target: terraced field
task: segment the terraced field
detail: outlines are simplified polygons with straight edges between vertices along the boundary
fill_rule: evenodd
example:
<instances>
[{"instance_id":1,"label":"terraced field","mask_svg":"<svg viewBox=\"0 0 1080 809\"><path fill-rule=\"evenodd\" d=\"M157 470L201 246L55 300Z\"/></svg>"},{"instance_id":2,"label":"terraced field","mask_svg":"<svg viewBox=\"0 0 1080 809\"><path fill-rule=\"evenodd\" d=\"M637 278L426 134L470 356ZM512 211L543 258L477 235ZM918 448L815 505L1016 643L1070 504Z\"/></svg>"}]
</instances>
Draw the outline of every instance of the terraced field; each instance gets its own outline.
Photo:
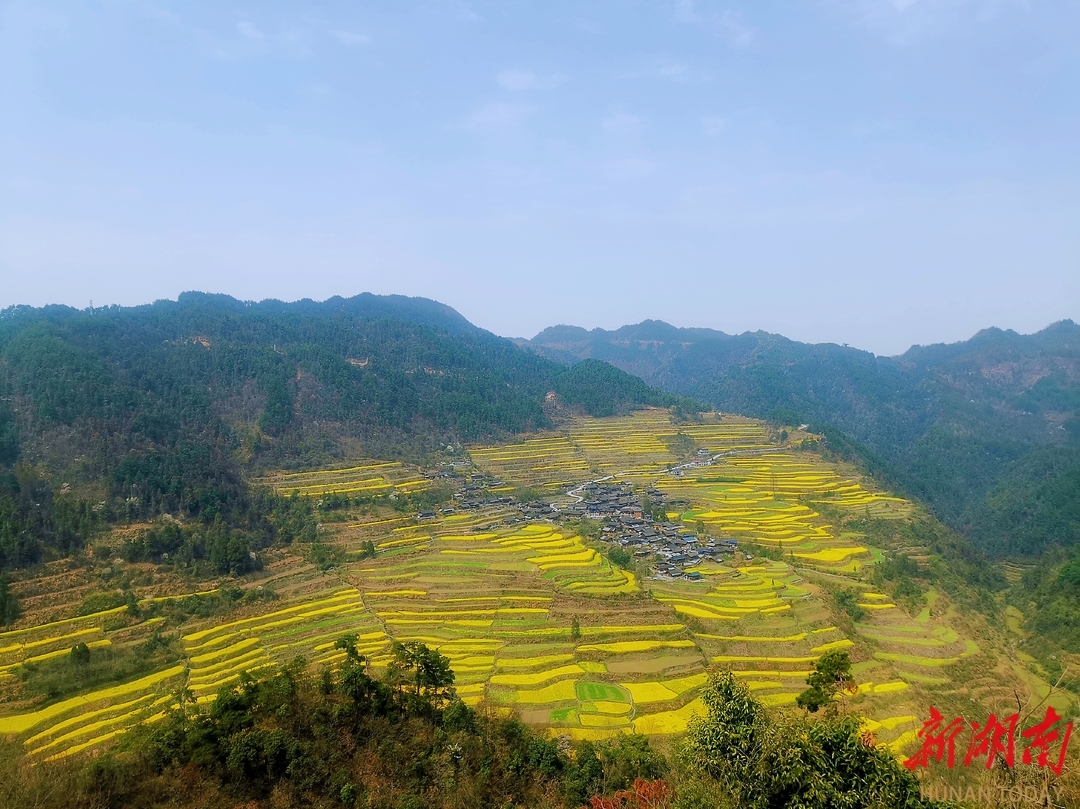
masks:
<instances>
[{"instance_id":1,"label":"terraced field","mask_svg":"<svg viewBox=\"0 0 1080 809\"><path fill-rule=\"evenodd\" d=\"M380 625L365 610L360 593L352 587L318 591L313 597L301 599L268 613L212 625L186 634L182 638L189 666L187 685L197 701L211 701L222 686L236 682L242 673L254 674L299 656L313 663L334 663L344 658L344 651L334 651L335 640L346 634L355 634L358 640L357 650L377 661L386 659L379 656L389 646L389 639Z\"/></svg>"},{"instance_id":2,"label":"terraced field","mask_svg":"<svg viewBox=\"0 0 1080 809\"><path fill-rule=\"evenodd\" d=\"M507 481L511 481L519 485L535 485L553 488L560 487L586 478L590 473L589 465L580 450L566 438L561 436L541 436L529 438L518 444L471 448L470 453L474 461L483 468Z\"/></svg>"},{"instance_id":3,"label":"terraced field","mask_svg":"<svg viewBox=\"0 0 1080 809\"><path fill-rule=\"evenodd\" d=\"M160 717L163 706L169 699L168 690L182 684L184 671L183 666L174 666L123 684L91 690L73 697L54 702L37 710L0 712L0 734L22 735L27 751L49 759L84 750L105 742L139 722L151 722ZM39 664L67 655L75 644L84 643L92 650L112 647L113 641L106 629L110 621L128 611L126 606L81 616L44 623L32 627L0 633L0 694L17 679L14 672L19 666ZM140 636L152 627L151 621L127 630L127 636Z\"/></svg>"},{"instance_id":4,"label":"terraced field","mask_svg":"<svg viewBox=\"0 0 1080 809\"><path fill-rule=\"evenodd\" d=\"M382 494L395 491L406 493L425 489L431 484L428 479L418 474L417 470L398 462L375 462L343 468L294 473L281 473L258 479L254 482L273 488L279 495L286 496L296 493L305 497L316 497L331 494L355 495L360 494Z\"/></svg>"},{"instance_id":5,"label":"terraced field","mask_svg":"<svg viewBox=\"0 0 1080 809\"><path fill-rule=\"evenodd\" d=\"M614 566L597 545L557 521L525 523L505 504L425 519L390 513L325 524L322 539L343 549L345 562L322 574L296 556L284 554L243 586L271 588L278 599L248 604L225 616L184 625L181 662L145 677L43 707L0 706L0 733L18 735L34 755L60 756L104 744L130 725L158 719L182 686L204 703L223 685L302 655L308 662L333 665L343 657L333 644L344 634L358 635L359 649L377 671L387 664L390 640L421 641L449 656L463 700L516 710L525 721L577 738L597 738L628 731L657 735L678 734L697 710L709 669L730 668L769 706L791 706L815 660L831 649L847 649L854 660L859 689L843 698L881 742L903 749L930 705L978 700L984 711L1006 703L1020 677L1033 677L986 655L985 643L964 636L965 627L945 598L932 591L922 612L911 616L868 582L866 574L885 554L842 525L847 516L904 521L914 512L910 503L869 489L816 455L773 447L762 424L745 419L711 416L695 424L674 424L666 410L648 410L616 419L576 419L563 433L530 437L520 443L469 448L478 470L512 485L544 486L557 496L585 480L613 476L639 487L654 486L691 508L667 515L689 528L769 550L770 559L745 551L696 566L700 581L657 579ZM74 642L103 646L121 641L108 623L126 607L80 618L63 617L0 635L0 686L21 663L66 654ZM344 469L271 476L262 482L303 496L422 489L428 479L398 464L367 463ZM856 593L861 619L852 624L829 595L840 588ZM123 643L153 628L125 625ZM366 542L376 545L375 558L360 558Z\"/></svg>"},{"instance_id":6,"label":"terraced field","mask_svg":"<svg viewBox=\"0 0 1080 809\"><path fill-rule=\"evenodd\" d=\"M726 415L719 421L714 417L701 423L673 424L670 414L666 410L646 409L618 419L575 418L564 434L534 436L518 444L470 447L469 452L474 462L485 471L518 485L541 485L552 489L615 473L631 479L659 478L666 469L682 460L672 449L672 443L680 436L708 454L768 448L766 431L759 422Z\"/></svg>"}]
</instances>

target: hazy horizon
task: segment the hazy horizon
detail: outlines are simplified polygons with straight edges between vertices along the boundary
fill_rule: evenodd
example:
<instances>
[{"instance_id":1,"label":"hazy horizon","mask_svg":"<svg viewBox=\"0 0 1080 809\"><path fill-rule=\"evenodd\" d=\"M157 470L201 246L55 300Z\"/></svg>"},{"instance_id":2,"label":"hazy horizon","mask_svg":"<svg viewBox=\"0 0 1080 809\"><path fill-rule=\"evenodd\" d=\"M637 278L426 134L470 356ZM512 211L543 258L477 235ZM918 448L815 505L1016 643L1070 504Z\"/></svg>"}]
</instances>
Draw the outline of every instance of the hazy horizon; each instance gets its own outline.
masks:
<instances>
[{"instance_id":1,"label":"hazy horizon","mask_svg":"<svg viewBox=\"0 0 1080 809\"><path fill-rule=\"evenodd\" d=\"M638 321L625 323L609 328L599 326L587 327L572 323L552 323L529 335L498 333L465 316L458 308L447 302L434 299L427 296L419 295L403 297L425 298L450 307L467 319L473 325L510 340L532 340L548 328L580 328L590 331L599 329L611 332L623 327L638 326L647 321L662 322L677 328L697 328L710 329L734 336L761 331L772 333L800 342L812 342L799 339L781 331L753 328L736 331L727 331L716 327L674 323L660 318L644 318ZM1029 331L1019 331L991 324L985 326L958 340L920 342L912 343L900 351L890 354L879 353L850 342L817 341L821 343L840 345L869 352L881 357L898 356L911 348L944 343L966 342L983 330L996 328L1006 331L1013 331L1023 336L1029 336L1064 321L1075 322L1070 318L1061 318ZM275 298L247 299L230 296L242 302L259 304L274 301L287 304L310 300L320 303L335 297L347 299L352 295L332 295L322 299L302 298L286 300ZM124 307L134 307L150 305L164 301L176 302L177 298L162 298L130 304L119 304L99 301L93 304L95 309L106 308L116 305ZM203 290L184 290L188 292L211 295L226 294ZM54 301L55 305L64 305L85 311L90 308ZM390 296L400 296L400 293L369 293ZM355 294L366 294L366 290Z\"/></svg>"},{"instance_id":2,"label":"hazy horizon","mask_svg":"<svg viewBox=\"0 0 1080 809\"><path fill-rule=\"evenodd\" d=\"M504 3L428 0L363 5L144 2L71 4L42 0L4 3L0 26L0 110L0 305L140 303L203 287L245 299L322 299L367 291L428 297L451 305L472 322L497 334L522 337L559 322L610 329L647 319L736 333L761 329L806 342L847 343L885 356L914 345L964 340L990 325L1029 334L1063 318L1080 319L1080 53L1080 5L1016 0L827 0L782 6L737 2Z\"/></svg>"}]
</instances>

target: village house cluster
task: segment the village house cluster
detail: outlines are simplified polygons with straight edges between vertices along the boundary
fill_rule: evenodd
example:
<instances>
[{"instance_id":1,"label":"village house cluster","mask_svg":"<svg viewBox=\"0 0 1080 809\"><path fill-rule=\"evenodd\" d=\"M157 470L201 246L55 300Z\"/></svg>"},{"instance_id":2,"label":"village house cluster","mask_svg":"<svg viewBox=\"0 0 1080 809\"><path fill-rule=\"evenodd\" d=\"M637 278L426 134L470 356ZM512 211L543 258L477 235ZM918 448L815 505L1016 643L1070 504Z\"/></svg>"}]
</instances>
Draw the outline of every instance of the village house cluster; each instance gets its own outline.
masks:
<instances>
[{"instance_id":1,"label":"village house cluster","mask_svg":"<svg viewBox=\"0 0 1080 809\"><path fill-rule=\"evenodd\" d=\"M591 482L571 489L569 493L577 502L558 508L546 501L523 502L509 495L492 496L491 490L505 487L505 482L484 474L465 475L463 484L455 496L456 510L474 511L491 507L517 510L522 515L507 517L500 522L505 525L513 525L528 521L544 520L555 521L586 519L602 522L601 539L621 548L638 560L652 567L657 578L693 580L701 580L701 574L691 569L703 561L719 559L738 550L738 540L689 531L683 523L668 521L666 513L688 508L688 501L672 499L656 488L649 488L639 497L628 482ZM454 513L454 507L419 512L418 519L429 519ZM497 522L482 529L489 530L497 526Z\"/></svg>"},{"instance_id":2,"label":"village house cluster","mask_svg":"<svg viewBox=\"0 0 1080 809\"><path fill-rule=\"evenodd\" d=\"M720 539L687 531L684 525L666 520L666 512L671 509L679 510L689 504L685 501L669 499L661 490L649 488L640 499L628 483L590 483L571 491L582 498L580 502L565 508L562 513L567 516L603 521L602 535L605 540L621 547L643 561L655 560L656 577L696 580L702 578L699 572L686 570L706 560L714 560L737 549L737 541L733 539Z\"/></svg>"},{"instance_id":3,"label":"village house cluster","mask_svg":"<svg viewBox=\"0 0 1080 809\"><path fill-rule=\"evenodd\" d=\"M521 517L509 517L501 521L506 525L514 525L526 520L534 520L553 519L558 513L550 503L540 500L529 502L521 502L518 498L506 495L492 496L490 490L506 488L506 484L500 480L484 474L472 474L464 477L464 482L454 495L455 507L443 508L438 511L432 510L421 511L416 515L420 519L431 519L441 514L445 516L461 511L477 511L483 509L516 509L521 513Z\"/></svg>"}]
</instances>

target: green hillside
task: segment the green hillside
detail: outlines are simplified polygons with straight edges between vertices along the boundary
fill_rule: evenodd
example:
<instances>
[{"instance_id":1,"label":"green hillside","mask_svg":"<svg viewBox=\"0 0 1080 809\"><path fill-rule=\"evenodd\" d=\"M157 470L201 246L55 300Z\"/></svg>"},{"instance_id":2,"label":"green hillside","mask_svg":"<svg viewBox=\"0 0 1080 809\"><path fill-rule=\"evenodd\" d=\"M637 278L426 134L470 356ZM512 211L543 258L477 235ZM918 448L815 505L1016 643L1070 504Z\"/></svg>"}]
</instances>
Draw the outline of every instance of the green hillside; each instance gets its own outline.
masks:
<instances>
[{"instance_id":1,"label":"green hillside","mask_svg":"<svg viewBox=\"0 0 1080 809\"><path fill-rule=\"evenodd\" d=\"M833 430L883 478L910 495L930 504L937 515L995 555L1037 555L1048 549L1080 544L1080 326L1065 320L1031 336L991 328L962 343L913 348L899 357L880 357L845 346L802 344L764 331L733 336L706 329L679 329L661 322L647 321L610 332L561 326L547 329L528 343L541 354L570 364L588 358L607 361L663 389L694 397L723 410L795 423L806 422L819 431Z\"/></svg>"},{"instance_id":2,"label":"green hillside","mask_svg":"<svg viewBox=\"0 0 1080 809\"><path fill-rule=\"evenodd\" d=\"M249 509L241 473L253 469L321 464L356 455L418 458L446 445L551 426L544 409L550 392L559 406L605 416L643 405L671 405L677 400L602 362L566 368L475 327L451 309L429 300L363 295L347 300L245 303L223 296L187 293L178 300L131 308L109 307L85 312L63 307L14 307L0 315L0 564L16 565L41 559L43 546L65 553L83 541L95 524L172 512L235 521Z\"/></svg>"},{"instance_id":3,"label":"green hillside","mask_svg":"<svg viewBox=\"0 0 1080 809\"><path fill-rule=\"evenodd\" d=\"M176 793L206 805L412 805L381 801L389 789L426 805L453 806L463 790L484 803L577 808L588 797L628 787L637 776L678 794L681 806L805 805L896 806L925 806L918 784L948 785L955 774L938 765L916 779L898 765L918 748L916 733L931 707L976 721L1020 708L1026 726L1050 704L1067 718L1076 714L1074 696L1052 685L1020 642L1021 627L997 620L1005 610L985 585L985 567L977 552L917 506L878 488L851 466L824 454L819 437L744 418L646 408L618 417L571 416L556 430L468 446L422 467L378 458L308 470L276 470L248 482L270 501L247 509L278 529L271 541L233 556L233 542L257 530L253 524L209 524L181 516L112 525L95 533L92 552L15 573L2 592L22 609L0 633L0 771L12 797L45 788L17 760L58 767L84 801L155 806ZM808 683L827 659L844 664L844 688L814 692L814 714L803 711ZM748 735L736 750L715 741L741 724ZM978 768L964 772L980 784L997 784L1001 774ZM804 768L780 775L775 762L808 756ZM94 757L87 781L75 776L84 757ZM696 752L688 759L674 752L682 739ZM1043 776L1030 766L1014 777ZM1072 790L1067 777L1047 783Z\"/></svg>"},{"instance_id":4,"label":"green hillside","mask_svg":"<svg viewBox=\"0 0 1080 809\"><path fill-rule=\"evenodd\" d=\"M678 795L678 806L811 805L926 806L917 779L901 767L931 706L974 721L1018 709L1029 724L1049 706L1074 717L1080 558L1069 554L1076 504L1067 361L1034 384L1025 356L1006 364L995 336L979 351L918 351L907 364L860 355L854 371L844 349L812 347L836 367L794 360L776 340L737 369L695 377L694 396L726 398L771 420L715 413L614 366L639 352L689 352L701 336L653 323L634 340L612 341L613 357L572 359L572 329L549 358L481 330L434 301L370 296L283 305L192 293L145 307L10 309L0 317L0 800L58 805L164 805L176 795L205 806L457 806L466 794L479 805L567 806L626 788ZM831 404L867 431L806 427L803 400ZM902 481L914 474L942 488L927 500L968 537L935 518ZM954 380L969 376L1022 375L1006 408L1000 386ZM972 538L991 550L1022 547L1045 555L994 564ZM936 766L920 782L946 786L956 774ZM965 520L1012 532L997 545ZM1008 432L1018 407L1039 418ZM744 742L716 742L738 725ZM901 453L873 444L887 432ZM1053 788L1075 792L1068 773ZM1029 766L1009 778L1043 777ZM994 769L978 783L1005 783Z\"/></svg>"}]
</instances>

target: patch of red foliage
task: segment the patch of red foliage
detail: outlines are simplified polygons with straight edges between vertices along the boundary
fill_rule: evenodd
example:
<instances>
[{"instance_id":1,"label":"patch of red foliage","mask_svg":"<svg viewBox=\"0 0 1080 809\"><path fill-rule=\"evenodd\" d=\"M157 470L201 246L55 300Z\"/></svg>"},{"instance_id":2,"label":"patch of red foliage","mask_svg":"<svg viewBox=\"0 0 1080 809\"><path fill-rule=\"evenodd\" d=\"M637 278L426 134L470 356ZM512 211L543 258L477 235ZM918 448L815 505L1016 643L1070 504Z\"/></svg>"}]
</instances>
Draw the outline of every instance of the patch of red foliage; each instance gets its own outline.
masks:
<instances>
[{"instance_id":1,"label":"patch of red foliage","mask_svg":"<svg viewBox=\"0 0 1080 809\"><path fill-rule=\"evenodd\" d=\"M663 780L648 781L643 779L636 779L632 787L615 793L611 797L591 796L589 805L582 809L670 809L674 801L674 794L670 786Z\"/></svg>"}]
</instances>

